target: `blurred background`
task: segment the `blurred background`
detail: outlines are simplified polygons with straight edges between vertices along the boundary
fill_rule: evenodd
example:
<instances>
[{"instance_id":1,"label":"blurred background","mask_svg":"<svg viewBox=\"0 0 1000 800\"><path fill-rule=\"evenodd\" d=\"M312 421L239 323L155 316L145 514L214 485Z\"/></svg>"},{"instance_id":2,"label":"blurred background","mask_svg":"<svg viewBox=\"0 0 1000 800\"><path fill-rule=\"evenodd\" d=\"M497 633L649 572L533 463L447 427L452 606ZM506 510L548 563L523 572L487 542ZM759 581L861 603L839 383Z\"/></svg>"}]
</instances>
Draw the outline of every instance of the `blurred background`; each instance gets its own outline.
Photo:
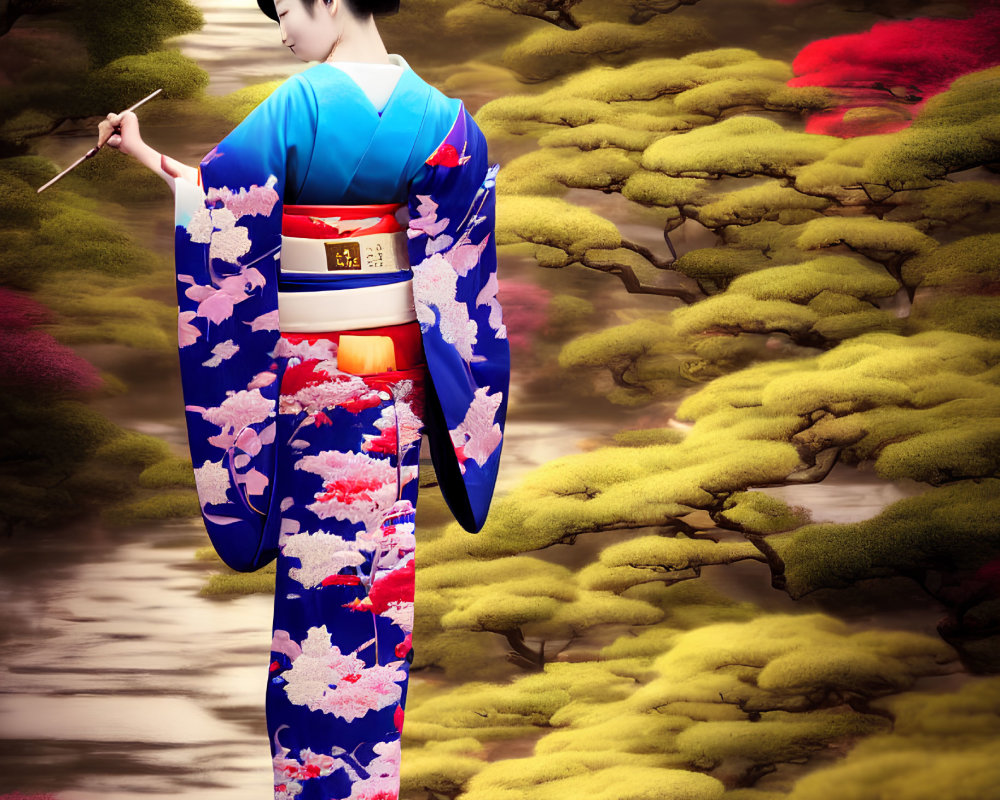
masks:
<instances>
[{"instance_id":1,"label":"blurred background","mask_svg":"<svg viewBox=\"0 0 1000 800\"><path fill-rule=\"evenodd\" d=\"M486 528L474 537L451 523L428 464L421 474L414 667L404 730L403 800L930 800L1000 799L1000 307L1000 3L965 0L403 0L401 13L378 22L389 50L474 113L502 167L497 186L500 287L515 370L498 497ZM99 119L162 87L164 93L138 111L148 143L193 165L284 78L307 67L282 48L276 26L248 0L1 0L0 30L0 799L125 800L156 794L205 800L263 800L274 795L263 707L274 573L233 574L215 557L201 523L186 444L178 368L171 194L161 180L119 153L103 152L39 196L34 190L93 146Z\"/></svg>"}]
</instances>

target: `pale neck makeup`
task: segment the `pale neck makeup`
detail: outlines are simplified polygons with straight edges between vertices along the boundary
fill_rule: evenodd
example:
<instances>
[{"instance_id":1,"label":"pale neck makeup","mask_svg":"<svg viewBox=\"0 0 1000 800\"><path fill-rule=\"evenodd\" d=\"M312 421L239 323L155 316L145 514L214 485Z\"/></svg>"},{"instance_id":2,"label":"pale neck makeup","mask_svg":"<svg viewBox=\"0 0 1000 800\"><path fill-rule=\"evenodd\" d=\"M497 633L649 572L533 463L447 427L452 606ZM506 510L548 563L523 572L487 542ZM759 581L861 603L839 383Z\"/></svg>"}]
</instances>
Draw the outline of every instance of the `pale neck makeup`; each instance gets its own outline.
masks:
<instances>
[{"instance_id":1,"label":"pale neck makeup","mask_svg":"<svg viewBox=\"0 0 1000 800\"><path fill-rule=\"evenodd\" d=\"M275 6L282 43L298 58L303 61L350 62L384 64L391 63L372 16L361 18L355 16L348 8L343 0L315 0L312 6L307 8L302 0L276 0Z\"/></svg>"}]
</instances>

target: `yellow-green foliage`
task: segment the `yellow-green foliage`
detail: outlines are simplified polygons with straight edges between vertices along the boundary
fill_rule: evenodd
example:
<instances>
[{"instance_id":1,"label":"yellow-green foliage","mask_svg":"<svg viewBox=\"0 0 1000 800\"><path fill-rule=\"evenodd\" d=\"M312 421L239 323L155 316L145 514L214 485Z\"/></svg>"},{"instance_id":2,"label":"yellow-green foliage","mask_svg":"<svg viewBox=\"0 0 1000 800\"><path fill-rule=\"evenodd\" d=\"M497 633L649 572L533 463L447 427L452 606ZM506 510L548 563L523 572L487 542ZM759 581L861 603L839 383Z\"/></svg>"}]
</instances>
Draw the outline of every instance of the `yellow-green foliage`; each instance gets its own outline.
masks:
<instances>
[{"instance_id":1,"label":"yellow-green foliage","mask_svg":"<svg viewBox=\"0 0 1000 800\"><path fill-rule=\"evenodd\" d=\"M644 536L606 547L600 553L599 562L586 567L580 574L581 586L618 592L638 583L656 580L666 582L689 578L704 566L729 563L750 559L763 561L763 557L757 548L746 542L726 543L659 536ZM671 573L682 573L675 578L671 577Z\"/></svg>"},{"instance_id":2,"label":"yellow-green foliage","mask_svg":"<svg viewBox=\"0 0 1000 800\"><path fill-rule=\"evenodd\" d=\"M508 685L467 682L447 692L426 696L418 685L414 687L414 702L408 705L403 741L426 742L472 736L481 741L516 738L537 733L538 729L548 726L551 716L562 707L574 700L598 703L627 696L634 682L629 678L620 676L599 664L548 664L543 673L523 677Z\"/></svg>"},{"instance_id":3,"label":"yellow-green foliage","mask_svg":"<svg viewBox=\"0 0 1000 800\"><path fill-rule=\"evenodd\" d=\"M846 702L870 700L907 690L919 677L942 674L955 656L948 647L935 638L898 631L856 632L829 616L817 615L768 615L747 621L708 625L686 632L657 629L623 638L601 653L606 659L626 655L625 659L592 663L550 664L543 673L520 678L507 686L475 684L434 692L428 686L416 686L415 710L407 716L406 742L442 742L423 749L428 756L450 739L464 758L477 756L477 742L542 733L531 756L484 764L464 763L452 783L464 783L462 798L549 798L603 796L603 781L615 770L627 768L635 780L621 778L609 797L661 798L648 787L669 787L671 797L719 797L723 786L699 773L714 768L731 776L788 762L807 761L813 754L889 728L884 717L850 710Z\"/></svg>"},{"instance_id":4,"label":"yellow-green foliage","mask_svg":"<svg viewBox=\"0 0 1000 800\"><path fill-rule=\"evenodd\" d=\"M909 329L916 331L943 329L990 339L1000 339L1000 300L993 295L981 296L950 292L941 296L925 295L915 300L908 321Z\"/></svg>"},{"instance_id":5,"label":"yellow-green foliage","mask_svg":"<svg viewBox=\"0 0 1000 800\"><path fill-rule=\"evenodd\" d=\"M831 697L875 697L905 690L920 676L941 674L955 657L952 649L936 638L901 632L865 632L853 634L845 624L822 614L766 615L748 622L711 625L686 632L674 640L672 648L653 663L660 676L636 690L627 703L631 710L645 712L676 713L673 705L697 702L732 705L742 713L783 711L803 712L826 705ZM832 731L834 740L843 734ZM825 693L815 693L822 686Z\"/></svg>"},{"instance_id":6,"label":"yellow-green foliage","mask_svg":"<svg viewBox=\"0 0 1000 800\"><path fill-rule=\"evenodd\" d=\"M99 64L105 64L121 56L146 53L158 49L165 39L199 29L203 23L202 13L187 0L94 0L76 11L79 17L76 23L86 42L93 61Z\"/></svg>"},{"instance_id":7,"label":"yellow-green foliage","mask_svg":"<svg viewBox=\"0 0 1000 800\"><path fill-rule=\"evenodd\" d=\"M866 197L895 204L916 201L934 222L961 219L980 208L993 191L980 187L950 186L942 182L947 174L996 161L1000 154L1000 146L991 132L996 127L996 115L1000 108L997 89L1000 84L1000 69L993 68L959 77L946 91L931 98L909 126L896 133L858 137L843 142L826 155L796 170L795 185L802 192L835 197L853 204L865 202ZM912 209L904 213L891 213L888 219L913 218ZM903 196L892 197L894 192L908 192ZM928 224L912 219L923 228Z\"/></svg>"},{"instance_id":8,"label":"yellow-green foliage","mask_svg":"<svg viewBox=\"0 0 1000 800\"><path fill-rule=\"evenodd\" d=\"M902 269L902 276L907 285L915 287L934 287L949 286L974 290L983 283L1000 280L1000 233L989 233L959 239L908 260Z\"/></svg>"},{"instance_id":9,"label":"yellow-green foliage","mask_svg":"<svg viewBox=\"0 0 1000 800\"><path fill-rule=\"evenodd\" d=\"M615 68L596 66L568 76L557 86L538 94L501 97L486 104L475 117L488 134L540 134L554 127L561 129L538 140L543 146L616 147L640 152L660 134L683 131L713 122L725 97L734 87L753 86L753 97L743 98L773 109L784 108L791 110L826 106L825 91L812 87L795 89L783 85L791 71L785 63L763 58L749 50L726 48L675 58L654 58ZM578 36L578 32L539 31L538 39Z\"/></svg>"},{"instance_id":10,"label":"yellow-green foliage","mask_svg":"<svg viewBox=\"0 0 1000 800\"><path fill-rule=\"evenodd\" d=\"M724 110L740 106L767 107L771 105L771 96L777 92L786 92L785 82L792 77L790 68L782 62L769 62L775 65L772 76L754 76L719 78L711 82L686 91L676 96L675 101L676 107L683 112L718 117Z\"/></svg>"},{"instance_id":11,"label":"yellow-green foliage","mask_svg":"<svg viewBox=\"0 0 1000 800\"><path fill-rule=\"evenodd\" d=\"M562 294L552 297L548 307L548 323L550 327L557 329L566 329L573 328L593 318L595 311L594 305L589 300L566 294Z\"/></svg>"},{"instance_id":12,"label":"yellow-green foliage","mask_svg":"<svg viewBox=\"0 0 1000 800\"><path fill-rule=\"evenodd\" d=\"M696 334L711 329L747 333L785 332L794 339L813 340L845 338L842 317L848 317L846 324L850 337L872 330L898 330L904 324L893 313L872 307L871 299L893 296L901 286L880 267L848 256L828 255L798 263L762 269L732 278L725 293L716 295L674 312L673 319L679 334Z\"/></svg>"},{"instance_id":13,"label":"yellow-green foliage","mask_svg":"<svg viewBox=\"0 0 1000 800\"><path fill-rule=\"evenodd\" d=\"M805 195L777 180L766 180L759 184L723 193L710 201L702 203L693 210L692 216L708 228L717 228L727 225L745 225L764 220L773 220L785 224L796 224L816 217L831 204L828 199ZM683 179L671 178L655 173L643 172L652 183L661 182L669 186ZM640 202L639 197L629 196Z\"/></svg>"},{"instance_id":14,"label":"yellow-green foliage","mask_svg":"<svg viewBox=\"0 0 1000 800\"><path fill-rule=\"evenodd\" d=\"M798 166L810 163L822 157L838 146L840 140L835 137L791 132L772 120L747 115L725 119L712 125L699 128L681 136L667 136L657 141L644 151L641 162L643 168L678 177L706 177L720 175L766 175L774 177L791 177Z\"/></svg>"},{"instance_id":15,"label":"yellow-green foliage","mask_svg":"<svg viewBox=\"0 0 1000 800\"><path fill-rule=\"evenodd\" d=\"M668 650L680 635L680 631L660 626L655 627L619 637L613 643L602 648L600 652L601 657L605 659L639 659L657 656Z\"/></svg>"},{"instance_id":16,"label":"yellow-green foliage","mask_svg":"<svg viewBox=\"0 0 1000 800\"><path fill-rule=\"evenodd\" d=\"M723 430L689 435L680 444L643 447L609 447L553 460L528 475L517 489L495 504L485 528L473 539L450 527L443 538L424 547L423 559L435 562L467 553L480 558L512 554L574 539L579 533L667 524L672 518L713 503L713 492L738 491L749 485L781 482L800 462L794 446L782 441L741 440Z\"/></svg>"},{"instance_id":17,"label":"yellow-green foliage","mask_svg":"<svg viewBox=\"0 0 1000 800\"><path fill-rule=\"evenodd\" d=\"M646 206L659 206L668 208L700 203L705 196L710 185L710 181L693 178L679 178L667 176L660 173L639 168L628 179L622 189L622 194L625 198Z\"/></svg>"},{"instance_id":18,"label":"yellow-green foliage","mask_svg":"<svg viewBox=\"0 0 1000 800\"><path fill-rule=\"evenodd\" d=\"M5 170L0 173L0 187L11 193L4 204L14 217L23 219L22 226L4 232L4 247L0 257L0 274L6 283L21 288L35 288L48 280L58 280L58 273L84 271L95 276L123 277L137 275L159 261L151 253L137 246L100 212L95 202L84 200L62 189L57 191L49 190L39 199L33 188L15 174Z\"/></svg>"},{"instance_id":19,"label":"yellow-green foliage","mask_svg":"<svg viewBox=\"0 0 1000 800\"><path fill-rule=\"evenodd\" d=\"M670 648L665 646L655 650L656 643L660 641L655 631L664 630L664 626L677 631L693 629L707 625L723 622L742 622L750 620L759 615L760 609L750 602L738 602L730 598L704 581L685 581L668 585L661 583L648 583L629 588L622 594L639 599L664 609L666 616L661 624L655 628L639 632L638 636L623 636L608 648L601 650L603 657L618 658L646 655L658 655ZM643 652L629 653L633 647L641 647Z\"/></svg>"},{"instance_id":20,"label":"yellow-green foliage","mask_svg":"<svg viewBox=\"0 0 1000 800\"><path fill-rule=\"evenodd\" d=\"M675 746L691 766L698 769L713 769L728 760L743 760L758 764L769 764L792 761L808 757L811 752L825 748L830 741L847 740L886 728L885 721L875 716L863 716L851 713L817 712L802 720L800 714L784 712L763 713L758 721L708 721L696 723L676 735Z\"/></svg>"},{"instance_id":21,"label":"yellow-green foliage","mask_svg":"<svg viewBox=\"0 0 1000 800\"><path fill-rule=\"evenodd\" d=\"M1000 144L995 135L997 116L1000 112L1000 66L964 75L952 82L946 91L931 97L910 126L886 141L886 145L874 154L869 165L871 182L885 185L894 190L925 187L949 173L997 161L1000 157Z\"/></svg>"},{"instance_id":22,"label":"yellow-green foliage","mask_svg":"<svg viewBox=\"0 0 1000 800\"><path fill-rule=\"evenodd\" d=\"M664 612L640 600L620 597L604 592L578 590L573 572L564 567L529 557L516 556L488 561L461 560L424 567L418 571L417 589L425 599L430 594L437 596L436 613L444 630L490 631L503 634L516 631L537 639L567 639L595 626L611 624L650 625L662 618Z\"/></svg>"},{"instance_id":23,"label":"yellow-green foliage","mask_svg":"<svg viewBox=\"0 0 1000 800\"><path fill-rule=\"evenodd\" d=\"M275 80L242 88L217 99L210 101L210 107L216 112L235 125L240 123L248 114L268 97L283 81Z\"/></svg>"},{"instance_id":24,"label":"yellow-green foliage","mask_svg":"<svg viewBox=\"0 0 1000 800\"><path fill-rule=\"evenodd\" d=\"M50 307L61 314L66 321L53 327L53 333L62 341L70 343L99 342L111 342L154 350L167 350L176 347L176 309L160 301L133 296L136 286L120 286L112 278L96 282L85 276L70 276L48 285L36 295ZM102 285L106 289L102 294L93 291Z\"/></svg>"},{"instance_id":25,"label":"yellow-green foliage","mask_svg":"<svg viewBox=\"0 0 1000 800\"><path fill-rule=\"evenodd\" d=\"M196 516L201 512L197 496L193 491L161 493L141 500L110 506L102 512L102 516L111 523L121 525L132 525L140 522L184 518Z\"/></svg>"},{"instance_id":26,"label":"yellow-green foliage","mask_svg":"<svg viewBox=\"0 0 1000 800\"><path fill-rule=\"evenodd\" d=\"M647 428L620 431L613 436L616 445L641 447L662 444L675 444L683 440L686 435L684 431L673 428Z\"/></svg>"},{"instance_id":27,"label":"yellow-green foliage","mask_svg":"<svg viewBox=\"0 0 1000 800\"><path fill-rule=\"evenodd\" d=\"M567 188L597 189L601 190L620 187L637 168L635 161L615 150L607 149L582 152L574 148L560 148L535 151L511 161L500 171L497 183L497 195L562 195Z\"/></svg>"},{"instance_id":28,"label":"yellow-green foliage","mask_svg":"<svg viewBox=\"0 0 1000 800\"><path fill-rule=\"evenodd\" d=\"M621 236L613 224L590 211L556 198L544 197L528 197L505 195L498 200L497 245L525 242L544 244L560 249L573 256L580 257L589 249L596 248L613 250L621 245Z\"/></svg>"},{"instance_id":29,"label":"yellow-green foliage","mask_svg":"<svg viewBox=\"0 0 1000 800\"><path fill-rule=\"evenodd\" d=\"M455 797L469 779L483 768L484 762L476 756L483 748L476 739L470 737L442 742L429 742L424 747L407 746L402 764L400 795L404 797L412 793L435 793Z\"/></svg>"},{"instance_id":30,"label":"yellow-green foliage","mask_svg":"<svg viewBox=\"0 0 1000 800\"><path fill-rule=\"evenodd\" d=\"M799 527L808 521L808 513L799 508L791 508L781 500L761 491L736 492L728 498L723 505L722 518L750 532L764 534L768 534Z\"/></svg>"},{"instance_id":31,"label":"yellow-green foliage","mask_svg":"<svg viewBox=\"0 0 1000 800\"><path fill-rule=\"evenodd\" d=\"M676 270L698 281L703 290L710 294L720 291L728 285L734 277L752 272L761 268L774 266L773 261L758 252L747 249L727 247L698 248L682 255L673 265ZM800 259L802 254L797 254Z\"/></svg>"},{"instance_id":32,"label":"yellow-green foliage","mask_svg":"<svg viewBox=\"0 0 1000 800\"><path fill-rule=\"evenodd\" d=\"M931 490L921 495L897 501L869 520L844 525L824 524L807 525L791 533L774 535L768 539L785 562L789 593L796 598L821 588L842 588L866 579L904 573L912 574L927 570L974 570L1000 555L1000 534L995 523L1000 513L1000 481L990 478L978 482L964 481Z\"/></svg>"},{"instance_id":33,"label":"yellow-green foliage","mask_svg":"<svg viewBox=\"0 0 1000 800\"><path fill-rule=\"evenodd\" d=\"M693 420L735 405L757 405L756 411L749 409L744 413L810 414L822 408L837 415L893 405L912 407L932 406L956 398L956 389L939 385L942 372L975 377L993 367L1000 358L1000 344L956 333L936 331L906 337L880 333L868 334L844 343L812 359L759 365L719 379L701 391L685 399L677 411L678 419Z\"/></svg>"},{"instance_id":34,"label":"yellow-green foliage","mask_svg":"<svg viewBox=\"0 0 1000 800\"><path fill-rule=\"evenodd\" d=\"M623 637L602 651L603 662L549 664L543 673L522 677L508 685L472 684L444 691L416 683L404 732L408 748L422 741L423 783L413 785L462 788L470 796L549 797L617 765L661 771L719 769L730 776L755 767L807 759L814 753L887 727L883 718L845 710L843 702L857 698L863 701L908 689L917 678L947 671L955 654L936 638L896 631L852 632L848 626L824 615L784 616L773 615L740 622L705 624L687 632L661 627ZM725 600L699 583L657 590L664 605L679 609L717 608L726 614L759 613ZM544 731L533 756L482 765L479 741L532 737ZM454 587L488 574L486 565L475 565L468 574L451 577L443 567L430 571L434 584ZM529 571L514 558L496 562L495 574L504 581ZM461 758L453 770L437 757L449 741ZM649 595L649 586L634 590Z\"/></svg>"},{"instance_id":35,"label":"yellow-green foliage","mask_svg":"<svg viewBox=\"0 0 1000 800\"><path fill-rule=\"evenodd\" d=\"M908 224L870 218L859 218L824 217L805 223L797 240L798 246L805 250L822 248L838 244L845 244L854 249L867 254L871 252L876 259L879 254L893 254L918 255L928 253L938 245L935 241Z\"/></svg>"},{"instance_id":36,"label":"yellow-green foliage","mask_svg":"<svg viewBox=\"0 0 1000 800\"><path fill-rule=\"evenodd\" d=\"M490 765L469 782L469 791L462 795L463 800L564 800L570 797L586 797L592 800L659 800L665 796L675 800L722 800L724 785L715 778L692 772L646 766L642 763L650 761L640 756L559 754L522 763L505 761Z\"/></svg>"},{"instance_id":37,"label":"yellow-green foliage","mask_svg":"<svg viewBox=\"0 0 1000 800\"><path fill-rule=\"evenodd\" d=\"M613 63L627 63L669 49L675 52L689 49L708 40L708 34L701 24L693 20L673 16L668 18L658 17L644 25L639 26L608 22L595 22L584 26L578 30L564 30L554 26L546 26L507 48L503 55L503 63L530 81L546 80L561 74L577 71L597 60Z\"/></svg>"},{"instance_id":38,"label":"yellow-green foliage","mask_svg":"<svg viewBox=\"0 0 1000 800\"><path fill-rule=\"evenodd\" d=\"M678 336L669 320L665 323L649 318L642 320L582 335L568 342L562 349L559 356L559 365L565 369L584 367L607 367L614 375L614 385L601 387L602 394L613 402L624 404L642 403L654 395L673 393L687 387L692 383L686 371L690 356L685 350L686 341Z\"/></svg>"},{"instance_id":39,"label":"yellow-green foliage","mask_svg":"<svg viewBox=\"0 0 1000 800\"><path fill-rule=\"evenodd\" d=\"M94 96L94 102L105 101L109 107L128 107L158 88L163 88L162 97L176 99L191 98L200 95L208 84L208 73L199 67L197 62L175 50L164 50L140 55L130 55L119 58L92 72L89 77L89 85L85 91Z\"/></svg>"},{"instance_id":40,"label":"yellow-green foliage","mask_svg":"<svg viewBox=\"0 0 1000 800\"><path fill-rule=\"evenodd\" d=\"M841 800L848 797L858 800L947 798L951 800L984 800L995 797L1000 783L1000 763L995 757L1000 728L1000 679L989 678L974 681L952 694L910 694L882 701L896 719L892 731L862 740L839 762L801 778L787 796L789 800Z\"/></svg>"},{"instance_id":41,"label":"yellow-green foliage","mask_svg":"<svg viewBox=\"0 0 1000 800\"><path fill-rule=\"evenodd\" d=\"M945 225L954 226L970 217L985 216L1000 204L1000 186L982 181L965 181L935 186L927 189L897 192L886 201L896 207L884 217L892 221L907 222L926 232L933 227Z\"/></svg>"},{"instance_id":42,"label":"yellow-green foliage","mask_svg":"<svg viewBox=\"0 0 1000 800\"><path fill-rule=\"evenodd\" d=\"M139 483L143 488L158 489L177 487L195 488L194 475L190 458L184 457L170 457L151 465L142 472L139 477Z\"/></svg>"},{"instance_id":43,"label":"yellow-green foliage","mask_svg":"<svg viewBox=\"0 0 1000 800\"><path fill-rule=\"evenodd\" d=\"M675 311L675 321L679 333L686 334L698 333L711 329L735 332L764 333L774 330L788 331L793 338L806 334L819 319L819 315L810 308L793 303L776 300L757 300L731 292L727 292Z\"/></svg>"},{"instance_id":44,"label":"yellow-green foliage","mask_svg":"<svg viewBox=\"0 0 1000 800\"><path fill-rule=\"evenodd\" d=\"M556 130L542 135L537 142L544 148L573 147L583 151L610 148L614 148L632 152L641 152L658 137L658 133L654 131L645 131L605 122L595 122L563 130Z\"/></svg>"},{"instance_id":45,"label":"yellow-green foliage","mask_svg":"<svg viewBox=\"0 0 1000 800\"><path fill-rule=\"evenodd\" d=\"M260 593L269 594L274 592L276 576L276 562L273 561L263 567L251 573L234 572L225 567L225 572L209 575L208 580L198 593L203 596L228 596Z\"/></svg>"},{"instance_id":46,"label":"yellow-green foliage","mask_svg":"<svg viewBox=\"0 0 1000 800\"><path fill-rule=\"evenodd\" d=\"M97 457L111 463L147 467L167 459L170 455L168 446L164 441L154 436L128 431L123 431L120 435L100 447L96 453Z\"/></svg>"}]
</instances>

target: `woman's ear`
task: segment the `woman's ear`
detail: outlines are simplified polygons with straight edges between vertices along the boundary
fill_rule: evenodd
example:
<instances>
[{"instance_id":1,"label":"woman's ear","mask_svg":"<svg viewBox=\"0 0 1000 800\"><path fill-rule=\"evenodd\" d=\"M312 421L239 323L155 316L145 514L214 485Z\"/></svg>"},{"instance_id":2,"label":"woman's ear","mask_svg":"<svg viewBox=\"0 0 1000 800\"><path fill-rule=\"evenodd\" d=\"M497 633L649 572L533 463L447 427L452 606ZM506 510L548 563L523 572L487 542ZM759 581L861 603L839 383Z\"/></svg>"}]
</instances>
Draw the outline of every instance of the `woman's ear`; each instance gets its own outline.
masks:
<instances>
[{"instance_id":1,"label":"woman's ear","mask_svg":"<svg viewBox=\"0 0 1000 800\"><path fill-rule=\"evenodd\" d=\"M340 9L340 0L323 0L326 6L327 13L333 18L335 18Z\"/></svg>"}]
</instances>

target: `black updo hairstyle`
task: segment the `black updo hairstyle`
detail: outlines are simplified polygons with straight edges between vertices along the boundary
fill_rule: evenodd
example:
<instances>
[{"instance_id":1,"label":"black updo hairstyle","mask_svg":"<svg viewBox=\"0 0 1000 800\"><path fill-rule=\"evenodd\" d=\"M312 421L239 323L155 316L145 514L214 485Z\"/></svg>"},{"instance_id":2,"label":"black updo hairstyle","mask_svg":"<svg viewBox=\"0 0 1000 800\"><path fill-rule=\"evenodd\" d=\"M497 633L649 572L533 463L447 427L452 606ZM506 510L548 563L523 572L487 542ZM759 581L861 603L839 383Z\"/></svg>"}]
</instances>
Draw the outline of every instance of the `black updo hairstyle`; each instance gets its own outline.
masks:
<instances>
[{"instance_id":1,"label":"black updo hairstyle","mask_svg":"<svg viewBox=\"0 0 1000 800\"><path fill-rule=\"evenodd\" d=\"M371 14L393 14L399 11L399 0L343 0L350 11L360 17L365 17ZM275 0L256 0L261 11L273 20L278 22L278 17L275 7ZM311 11L317 0L301 0L304 6Z\"/></svg>"}]
</instances>

